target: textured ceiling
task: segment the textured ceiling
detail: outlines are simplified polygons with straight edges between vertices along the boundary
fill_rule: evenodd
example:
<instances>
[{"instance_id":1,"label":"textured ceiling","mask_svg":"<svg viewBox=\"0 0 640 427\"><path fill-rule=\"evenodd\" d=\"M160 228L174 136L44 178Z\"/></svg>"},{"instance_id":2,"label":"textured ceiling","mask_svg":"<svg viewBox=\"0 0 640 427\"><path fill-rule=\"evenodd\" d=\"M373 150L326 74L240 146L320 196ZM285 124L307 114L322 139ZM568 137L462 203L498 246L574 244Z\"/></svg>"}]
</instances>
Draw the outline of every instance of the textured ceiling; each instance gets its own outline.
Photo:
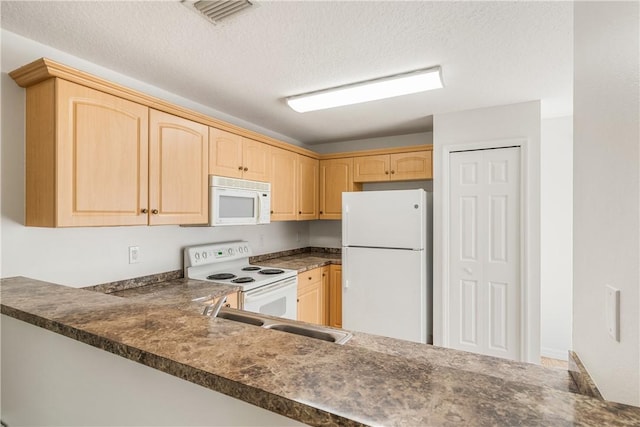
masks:
<instances>
[{"instance_id":1,"label":"textured ceiling","mask_svg":"<svg viewBox=\"0 0 640 427\"><path fill-rule=\"evenodd\" d=\"M306 144L420 132L432 129L432 114L541 99L544 118L572 113L573 5L569 2L320 2L306 1L258 2L256 6L215 26L177 1L151 2L2 2L1 23L3 28L287 136ZM441 64L445 85L444 89L357 105L300 114L288 108L283 100L287 96Z\"/></svg>"}]
</instances>

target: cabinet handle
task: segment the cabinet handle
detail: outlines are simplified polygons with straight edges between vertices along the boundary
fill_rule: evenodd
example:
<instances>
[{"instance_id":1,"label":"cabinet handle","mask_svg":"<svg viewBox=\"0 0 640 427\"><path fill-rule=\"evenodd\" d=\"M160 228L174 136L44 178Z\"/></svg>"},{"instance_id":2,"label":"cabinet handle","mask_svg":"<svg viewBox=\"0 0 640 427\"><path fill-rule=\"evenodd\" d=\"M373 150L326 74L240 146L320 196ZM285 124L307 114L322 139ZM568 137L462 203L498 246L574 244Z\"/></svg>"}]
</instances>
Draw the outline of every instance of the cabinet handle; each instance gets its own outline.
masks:
<instances>
[{"instance_id":1,"label":"cabinet handle","mask_svg":"<svg viewBox=\"0 0 640 427\"><path fill-rule=\"evenodd\" d=\"M243 171L247 172L245 171L248 171L248 169L249 168L245 167L244 166Z\"/></svg>"},{"instance_id":2,"label":"cabinet handle","mask_svg":"<svg viewBox=\"0 0 640 427\"><path fill-rule=\"evenodd\" d=\"M385 171L385 175L386 173L388 176L389 172L390 171Z\"/></svg>"},{"instance_id":3,"label":"cabinet handle","mask_svg":"<svg viewBox=\"0 0 640 427\"><path fill-rule=\"evenodd\" d=\"M297 302L299 302L299 299L297 299Z\"/></svg>"},{"instance_id":4,"label":"cabinet handle","mask_svg":"<svg viewBox=\"0 0 640 427\"><path fill-rule=\"evenodd\" d=\"M323 214L323 211L318 212L321 214Z\"/></svg>"},{"instance_id":5,"label":"cabinet handle","mask_svg":"<svg viewBox=\"0 0 640 427\"><path fill-rule=\"evenodd\" d=\"M270 214L273 214L275 212L272 210L271 209Z\"/></svg>"},{"instance_id":6,"label":"cabinet handle","mask_svg":"<svg viewBox=\"0 0 640 427\"><path fill-rule=\"evenodd\" d=\"M238 168L239 171L242 171L243 169L242 165L241 167L240 165Z\"/></svg>"},{"instance_id":7,"label":"cabinet handle","mask_svg":"<svg viewBox=\"0 0 640 427\"><path fill-rule=\"evenodd\" d=\"M159 213L158 209L154 209L150 212L153 214L154 214L154 215Z\"/></svg>"},{"instance_id":8,"label":"cabinet handle","mask_svg":"<svg viewBox=\"0 0 640 427\"><path fill-rule=\"evenodd\" d=\"M146 214L148 213L148 209L146 208L142 208L141 211L142 214Z\"/></svg>"},{"instance_id":9,"label":"cabinet handle","mask_svg":"<svg viewBox=\"0 0 640 427\"><path fill-rule=\"evenodd\" d=\"M391 170L391 174L395 174L395 171L393 170Z\"/></svg>"},{"instance_id":10,"label":"cabinet handle","mask_svg":"<svg viewBox=\"0 0 640 427\"><path fill-rule=\"evenodd\" d=\"M302 212L300 211L297 213L302 214Z\"/></svg>"},{"instance_id":11,"label":"cabinet handle","mask_svg":"<svg viewBox=\"0 0 640 427\"><path fill-rule=\"evenodd\" d=\"M308 280L312 280L312 279L311 275L309 278L308 276Z\"/></svg>"}]
</instances>

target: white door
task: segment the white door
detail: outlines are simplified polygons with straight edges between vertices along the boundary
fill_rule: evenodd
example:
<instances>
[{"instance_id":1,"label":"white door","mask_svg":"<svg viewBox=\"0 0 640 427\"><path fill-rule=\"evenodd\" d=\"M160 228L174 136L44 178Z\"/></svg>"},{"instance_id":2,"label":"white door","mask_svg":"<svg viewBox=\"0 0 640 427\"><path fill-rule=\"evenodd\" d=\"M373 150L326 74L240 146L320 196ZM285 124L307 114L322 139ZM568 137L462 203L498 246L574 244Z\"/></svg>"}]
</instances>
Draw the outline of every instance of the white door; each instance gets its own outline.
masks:
<instances>
[{"instance_id":1,"label":"white door","mask_svg":"<svg viewBox=\"0 0 640 427\"><path fill-rule=\"evenodd\" d=\"M424 249L427 223L427 215L426 192L421 189L403 190L348 192L343 193L342 230L343 246L377 247L382 248L395 248Z\"/></svg>"},{"instance_id":2,"label":"white door","mask_svg":"<svg viewBox=\"0 0 640 427\"><path fill-rule=\"evenodd\" d=\"M452 152L449 157L450 169L450 221L449 322L449 343L452 348L516 360L520 360L521 337L520 326L521 311L520 302L520 147L456 152Z\"/></svg>"},{"instance_id":3,"label":"white door","mask_svg":"<svg viewBox=\"0 0 640 427\"><path fill-rule=\"evenodd\" d=\"M425 251L343 247L342 258L342 278L343 288L342 311L342 326L346 329L418 342L425 343L431 326L431 311L427 304L426 265Z\"/></svg>"}]
</instances>

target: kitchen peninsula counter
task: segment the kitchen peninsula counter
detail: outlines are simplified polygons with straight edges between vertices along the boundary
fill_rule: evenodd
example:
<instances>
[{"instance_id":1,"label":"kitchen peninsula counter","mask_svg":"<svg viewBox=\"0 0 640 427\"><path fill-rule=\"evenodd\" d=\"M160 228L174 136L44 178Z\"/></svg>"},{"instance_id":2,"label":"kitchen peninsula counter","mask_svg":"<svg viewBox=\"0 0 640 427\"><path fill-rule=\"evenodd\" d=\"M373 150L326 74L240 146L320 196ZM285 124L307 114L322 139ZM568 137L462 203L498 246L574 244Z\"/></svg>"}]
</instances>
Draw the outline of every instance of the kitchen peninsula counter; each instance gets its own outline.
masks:
<instances>
[{"instance_id":1,"label":"kitchen peninsula counter","mask_svg":"<svg viewBox=\"0 0 640 427\"><path fill-rule=\"evenodd\" d=\"M124 298L18 277L0 281L1 310L3 314L71 338L299 421L314 425L640 425L640 408L608 402L572 392L564 372L436 347L355 333L353 339L343 346L218 318L202 317L191 304L184 305L198 286L203 286L203 297L212 293L204 284L191 280L179 282L176 289L158 287L156 299ZM162 295L172 294L178 304L162 304Z\"/></svg>"}]
</instances>

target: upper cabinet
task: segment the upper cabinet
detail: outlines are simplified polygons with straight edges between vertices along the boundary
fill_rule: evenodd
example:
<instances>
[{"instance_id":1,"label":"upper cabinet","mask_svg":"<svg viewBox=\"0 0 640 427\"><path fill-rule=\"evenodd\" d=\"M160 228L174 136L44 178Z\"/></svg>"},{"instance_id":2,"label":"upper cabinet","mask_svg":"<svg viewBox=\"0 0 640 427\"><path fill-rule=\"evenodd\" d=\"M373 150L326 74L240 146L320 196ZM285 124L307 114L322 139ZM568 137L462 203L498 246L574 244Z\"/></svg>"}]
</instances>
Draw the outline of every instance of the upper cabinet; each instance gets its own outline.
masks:
<instances>
[{"instance_id":1,"label":"upper cabinet","mask_svg":"<svg viewBox=\"0 0 640 427\"><path fill-rule=\"evenodd\" d=\"M271 165L271 147L266 144L219 129L211 128L209 132L209 174L260 181L269 181Z\"/></svg>"},{"instance_id":2,"label":"upper cabinet","mask_svg":"<svg viewBox=\"0 0 640 427\"><path fill-rule=\"evenodd\" d=\"M208 135L207 127L98 91L59 79L49 79L27 88L26 139L26 225L50 227L206 223L208 216L207 189Z\"/></svg>"},{"instance_id":3,"label":"upper cabinet","mask_svg":"<svg viewBox=\"0 0 640 427\"><path fill-rule=\"evenodd\" d=\"M401 181L406 180L432 179L432 151L428 150L420 151L354 157L354 182L361 182Z\"/></svg>"},{"instance_id":4,"label":"upper cabinet","mask_svg":"<svg viewBox=\"0 0 640 427\"><path fill-rule=\"evenodd\" d=\"M150 212L149 225L174 224L202 224L208 222L208 159L209 147L208 126L155 110L150 110L149 177L149 206Z\"/></svg>"},{"instance_id":5,"label":"upper cabinet","mask_svg":"<svg viewBox=\"0 0 640 427\"><path fill-rule=\"evenodd\" d=\"M271 221L289 221L296 220L298 215L297 202L297 154L293 152L272 146L271 153Z\"/></svg>"},{"instance_id":6,"label":"upper cabinet","mask_svg":"<svg viewBox=\"0 0 640 427\"><path fill-rule=\"evenodd\" d=\"M59 79L48 79L27 89L26 133L26 225L49 227L127 225L147 225L147 216L139 212L148 206L148 107Z\"/></svg>"},{"instance_id":7,"label":"upper cabinet","mask_svg":"<svg viewBox=\"0 0 640 427\"><path fill-rule=\"evenodd\" d=\"M271 221L289 221L318 219L318 160L283 149L272 147L271 154L271 215Z\"/></svg>"},{"instance_id":8,"label":"upper cabinet","mask_svg":"<svg viewBox=\"0 0 640 427\"><path fill-rule=\"evenodd\" d=\"M298 182L298 211L297 220L309 220L318 219L318 199L318 180L319 160L302 155L298 155L297 166L298 172L297 176Z\"/></svg>"},{"instance_id":9,"label":"upper cabinet","mask_svg":"<svg viewBox=\"0 0 640 427\"><path fill-rule=\"evenodd\" d=\"M319 215L319 219L341 219L342 203L342 192L361 191L361 185L353 182L353 158L337 158L339 159L320 160L319 164L320 168L319 179L319 204L320 202Z\"/></svg>"}]
</instances>

